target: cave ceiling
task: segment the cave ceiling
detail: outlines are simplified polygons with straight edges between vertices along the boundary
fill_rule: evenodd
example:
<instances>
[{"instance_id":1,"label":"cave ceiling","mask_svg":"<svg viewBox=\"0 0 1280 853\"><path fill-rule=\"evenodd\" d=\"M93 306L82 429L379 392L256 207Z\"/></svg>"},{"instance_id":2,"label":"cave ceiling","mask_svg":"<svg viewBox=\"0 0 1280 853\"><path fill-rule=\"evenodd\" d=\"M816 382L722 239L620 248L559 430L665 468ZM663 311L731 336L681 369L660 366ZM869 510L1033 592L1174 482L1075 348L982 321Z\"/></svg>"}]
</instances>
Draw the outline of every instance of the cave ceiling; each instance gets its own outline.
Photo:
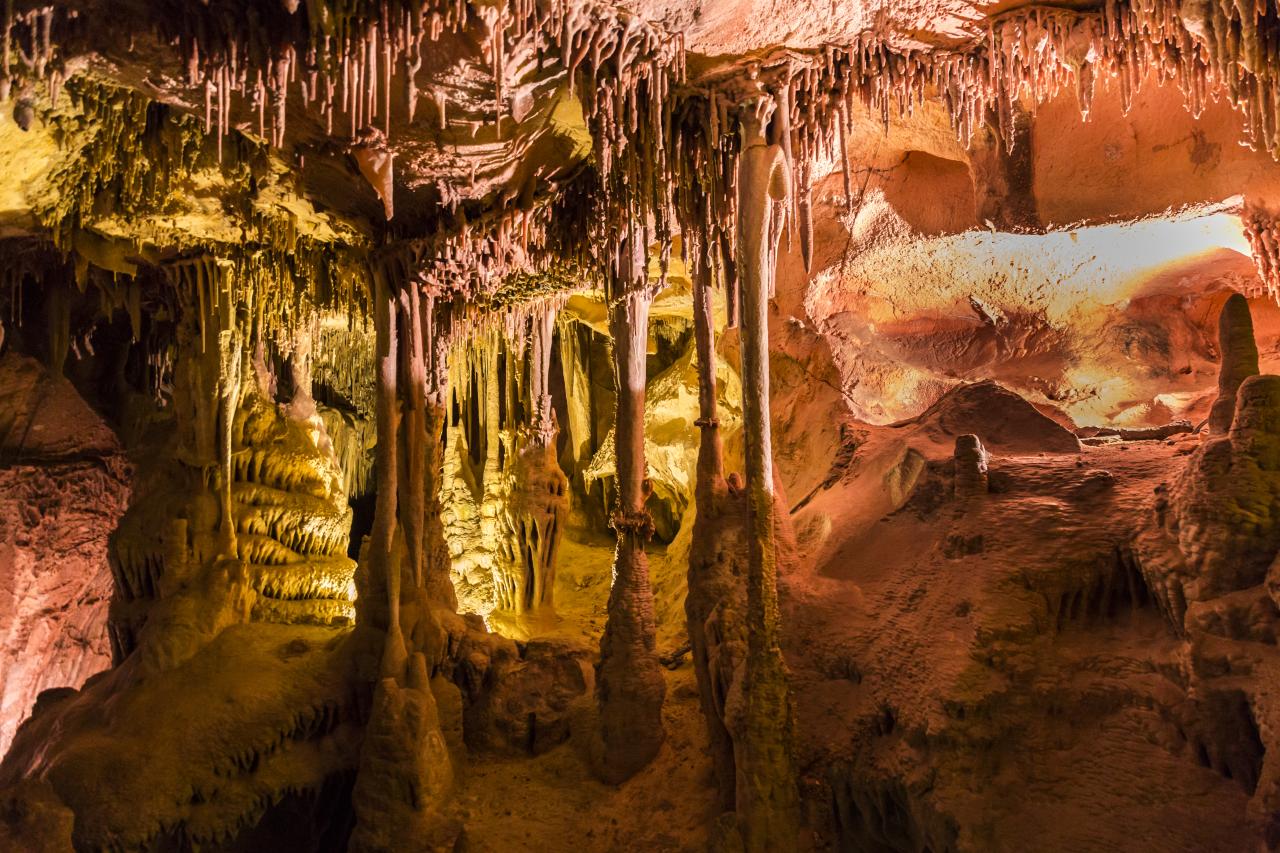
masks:
<instances>
[{"instance_id":1,"label":"cave ceiling","mask_svg":"<svg viewBox=\"0 0 1280 853\"><path fill-rule=\"evenodd\" d=\"M584 267L606 278L616 261L602 245L616 242L629 221L639 223L665 260L673 235L691 226L714 231L733 178L736 117L766 94L773 104L772 134L785 136L802 203L815 182L843 167L845 199L852 197L850 171L881 153L921 151L964 164L981 178L988 150L1016 149L1019 115L1071 95L1087 116L1100 89L1127 111L1147 77L1176 90L1191 115L1226 104L1235 109L1226 136L1266 154L1277 149L1274 12L1207 3L1150 7L803 0L459 3L283 2L16 2L7 23L5 87L15 106L0 124L0 148L15 177L0 204L0 233L45 235L78 262L115 273L225 247L252 245L268 266L301 279L325 279L323 299L352 298L354 274L319 272L379 259L448 293L491 294L523 275L557 272L555 288L581 282ZM1171 200L1176 204L1220 201L1231 193L1193 185ZM186 140L145 164L139 154L160 132ZM91 174L98 183L70 210L65 188ZM1016 216L995 226L1038 227L1048 223ZM296 260L299 239L316 260Z\"/></svg>"}]
</instances>

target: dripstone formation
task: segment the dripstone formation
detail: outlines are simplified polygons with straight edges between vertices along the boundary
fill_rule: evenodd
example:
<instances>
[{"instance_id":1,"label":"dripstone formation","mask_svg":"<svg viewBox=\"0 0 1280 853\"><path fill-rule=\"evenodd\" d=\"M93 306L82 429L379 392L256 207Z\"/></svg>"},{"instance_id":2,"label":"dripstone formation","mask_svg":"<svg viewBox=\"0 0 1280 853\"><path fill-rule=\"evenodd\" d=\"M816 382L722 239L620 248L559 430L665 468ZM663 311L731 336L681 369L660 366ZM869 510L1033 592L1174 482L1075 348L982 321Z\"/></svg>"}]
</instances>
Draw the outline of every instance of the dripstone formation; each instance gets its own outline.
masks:
<instances>
[{"instance_id":1,"label":"dripstone formation","mask_svg":"<svg viewBox=\"0 0 1280 853\"><path fill-rule=\"evenodd\" d=\"M0 51L0 786L2 850L951 851L1233 851L1280 848L1280 786L1275 755L1280 586L1280 11L1274 0L1014 5L798 0L785 11L763 0L112 0L7 2Z\"/></svg>"}]
</instances>

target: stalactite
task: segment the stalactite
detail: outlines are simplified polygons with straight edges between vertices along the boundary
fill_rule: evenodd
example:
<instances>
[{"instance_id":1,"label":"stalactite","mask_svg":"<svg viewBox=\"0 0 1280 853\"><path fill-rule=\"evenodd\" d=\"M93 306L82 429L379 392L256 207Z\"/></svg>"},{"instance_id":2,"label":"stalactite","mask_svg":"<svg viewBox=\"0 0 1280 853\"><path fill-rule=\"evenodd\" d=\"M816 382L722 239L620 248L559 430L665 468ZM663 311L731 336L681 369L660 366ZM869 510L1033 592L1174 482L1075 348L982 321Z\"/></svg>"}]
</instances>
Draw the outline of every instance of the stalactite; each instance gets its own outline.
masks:
<instances>
[{"instance_id":1,"label":"stalactite","mask_svg":"<svg viewBox=\"0 0 1280 853\"><path fill-rule=\"evenodd\" d=\"M618 536L606 627L602 639L597 684L604 750L602 776L614 784L628 779L651 761L666 738L661 721L665 684L655 650L655 624L645 545L653 533L652 521L645 506L648 493L644 447L645 374L649 307L652 297L647 280L647 250L639 228L633 226L619 252L619 270L629 287L610 301L609 314L618 393L615 426L615 449L617 501L612 523Z\"/></svg>"},{"instance_id":2,"label":"stalactite","mask_svg":"<svg viewBox=\"0 0 1280 853\"><path fill-rule=\"evenodd\" d=\"M1280 299L1280 215L1274 214L1264 207L1256 204L1247 204L1242 215L1242 222L1262 284L1273 298Z\"/></svg>"},{"instance_id":3,"label":"stalactite","mask_svg":"<svg viewBox=\"0 0 1280 853\"><path fill-rule=\"evenodd\" d=\"M568 481L558 462L556 440L558 430L552 406L549 384L551 353L559 299L541 304L529 317L530 333L528 351L529 388L527 394L527 424L517 429L516 473L509 517L516 562L523 571L523 580L519 594L518 610L533 610L552 607L556 566L560 542L568 510L567 499Z\"/></svg>"},{"instance_id":4,"label":"stalactite","mask_svg":"<svg viewBox=\"0 0 1280 853\"><path fill-rule=\"evenodd\" d=\"M800 822L798 796L791 756L791 710L788 684L779 643L779 618L776 583L777 557L775 486L771 451L768 331L768 295L772 289L777 233L769 224L775 205L786 202L790 189L782 149L765 141L769 105L763 98L756 110L747 112L742 125L744 145L739 183L739 244L743 318L742 333L742 362L746 476L750 502L749 569L747 579L748 648L740 720L734 725L737 775L737 810L747 851L782 850L795 844Z\"/></svg>"}]
</instances>

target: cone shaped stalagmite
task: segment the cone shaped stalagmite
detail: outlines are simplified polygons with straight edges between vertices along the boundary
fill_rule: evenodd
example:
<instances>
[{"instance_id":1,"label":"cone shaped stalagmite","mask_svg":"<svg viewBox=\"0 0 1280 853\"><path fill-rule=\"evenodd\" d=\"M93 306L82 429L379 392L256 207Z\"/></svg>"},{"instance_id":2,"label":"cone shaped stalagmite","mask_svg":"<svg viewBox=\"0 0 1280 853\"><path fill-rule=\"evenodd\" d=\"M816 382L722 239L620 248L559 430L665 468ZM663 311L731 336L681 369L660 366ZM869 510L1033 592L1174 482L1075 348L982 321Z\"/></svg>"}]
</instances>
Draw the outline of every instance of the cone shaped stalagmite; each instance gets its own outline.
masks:
<instances>
[{"instance_id":1,"label":"cone shaped stalagmite","mask_svg":"<svg viewBox=\"0 0 1280 853\"><path fill-rule=\"evenodd\" d=\"M1210 433L1216 435L1226 434L1230 430L1236 407L1236 393L1244 379L1259 374L1259 358L1248 301L1241 294L1235 293L1228 298L1219 316L1218 331L1220 361L1218 385L1218 396L1212 407L1209 419Z\"/></svg>"}]
</instances>

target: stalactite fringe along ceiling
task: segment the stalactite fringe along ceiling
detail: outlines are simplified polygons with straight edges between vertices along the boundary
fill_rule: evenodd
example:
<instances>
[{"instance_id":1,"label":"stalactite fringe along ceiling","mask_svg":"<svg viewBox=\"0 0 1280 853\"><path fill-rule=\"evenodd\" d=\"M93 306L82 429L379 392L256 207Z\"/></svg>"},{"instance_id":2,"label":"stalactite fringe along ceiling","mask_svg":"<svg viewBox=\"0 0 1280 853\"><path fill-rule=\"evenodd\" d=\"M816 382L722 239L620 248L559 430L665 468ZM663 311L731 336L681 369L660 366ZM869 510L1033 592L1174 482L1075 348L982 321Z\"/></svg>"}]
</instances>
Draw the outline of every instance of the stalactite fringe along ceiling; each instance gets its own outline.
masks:
<instances>
[{"instance_id":1,"label":"stalactite fringe along ceiling","mask_svg":"<svg viewBox=\"0 0 1280 853\"><path fill-rule=\"evenodd\" d=\"M858 100L888 123L934 96L943 99L966 145L990 113L1008 146L1016 136L1006 127L1016 103L1024 97L1032 110L1063 87L1073 86L1086 116L1101 76L1117 79L1126 109L1148 69L1183 92L1187 108L1197 116L1211 100L1225 99L1243 113L1245 141L1280 156L1280 38L1274 4L1109 3L1096 12L1046 7L1015 9L983 24L985 32L947 50L899 45L872 32L853 44L718 63L690 79L680 36L600 3L255 4L251 11L224 4L156 9L157 35L185 59L186 89L203 92L203 128L215 137L218 161L243 181L262 173L268 155L231 130L242 127L279 149L291 98L318 110L330 131L335 114L345 117L355 157L364 173L367 159L360 152L393 141L393 116L403 107L411 120L422 97L415 80L443 33L478 27L484 57L491 63L492 97L483 107L500 138L512 107L522 99L505 89L510 59L531 57L538 68L557 66L565 84L583 103L587 128L595 142L591 174L565 175L550 182L550 197L540 180L506 188L475 223L457 210L424 246L418 240L387 250L439 289L483 295L510 273L545 271L549 262L585 264L614 280L617 260L600 254L637 222L666 259L673 233L688 233L685 246L728 249L725 266L732 268L736 112L765 96L775 102L776 125L803 197L814 159L831 156ZM195 121L123 91L105 103L103 92L86 80L68 91L77 112L101 127L63 176L40 218L63 249L73 249L85 206L115 196L118 215L161 206L177 176L210 166ZM53 105L83 63L75 49L112 25L92 13L97 10L58 5L7 15L3 87L30 102L35 84L43 84ZM353 265L342 249L368 245L345 234L327 253L308 237L291 233L287 217L264 215L260 205L241 211L263 256L243 263L249 280L259 272L294 279L321 297L351 306ZM379 124L378 140L368 141L360 129ZM527 96L527 80L515 79L508 86ZM594 209L594 215L565 217L564 212ZM790 222L809 200L795 201ZM448 105L436 102L447 123Z\"/></svg>"}]
</instances>

